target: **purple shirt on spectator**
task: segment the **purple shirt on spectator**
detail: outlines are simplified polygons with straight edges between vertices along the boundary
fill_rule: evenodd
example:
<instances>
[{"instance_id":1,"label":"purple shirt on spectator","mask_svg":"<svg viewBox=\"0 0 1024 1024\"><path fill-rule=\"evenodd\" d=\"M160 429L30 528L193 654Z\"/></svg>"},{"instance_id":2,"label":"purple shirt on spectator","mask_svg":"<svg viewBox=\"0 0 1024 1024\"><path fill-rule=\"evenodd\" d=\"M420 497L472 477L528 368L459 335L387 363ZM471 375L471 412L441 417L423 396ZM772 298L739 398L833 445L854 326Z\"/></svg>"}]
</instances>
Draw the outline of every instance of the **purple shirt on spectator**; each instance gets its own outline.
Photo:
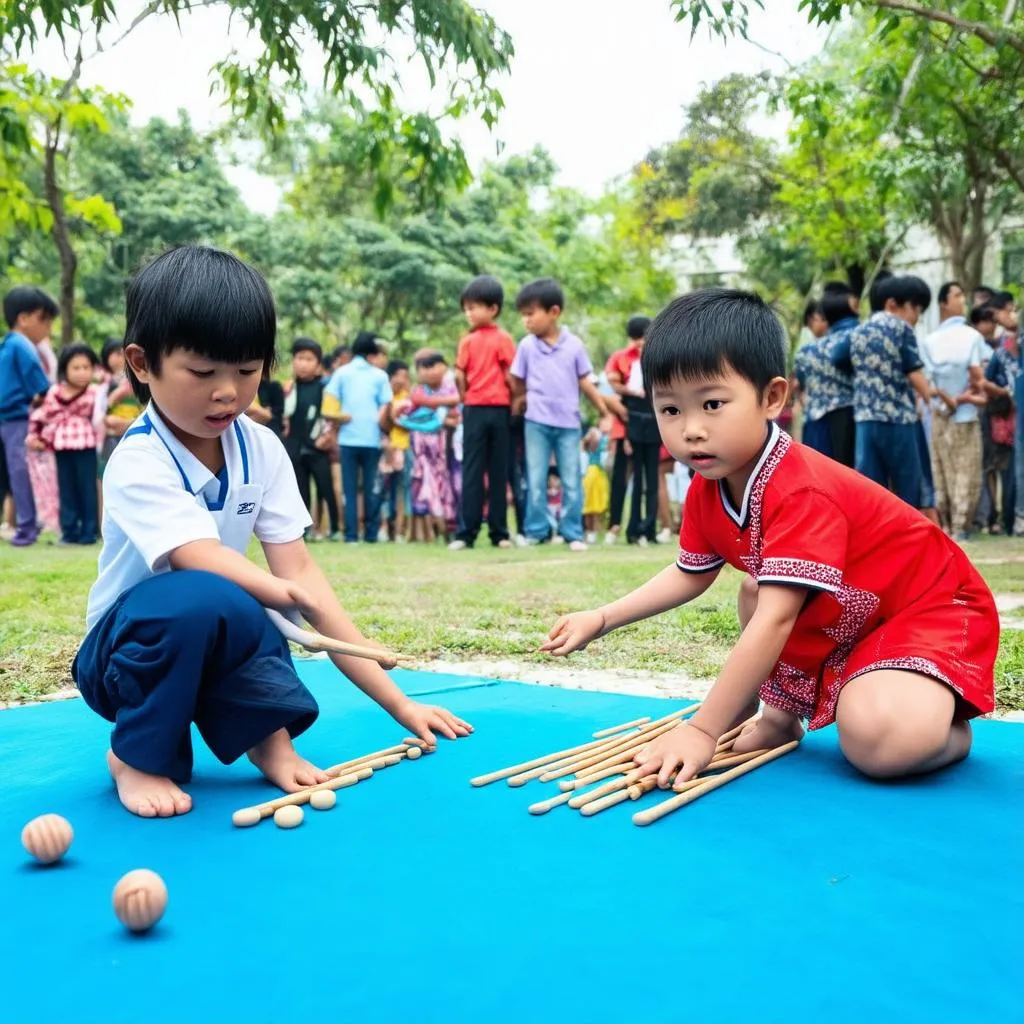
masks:
<instances>
[{"instance_id":1,"label":"purple shirt on spectator","mask_svg":"<svg viewBox=\"0 0 1024 1024\"><path fill-rule=\"evenodd\" d=\"M578 428L580 424L580 379L592 373L592 366L582 341L563 326L554 346L531 334L521 340L510 370L511 374L525 381L527 400L525 419L543 425L564 428Z\"/></svg>"}]
</instances>

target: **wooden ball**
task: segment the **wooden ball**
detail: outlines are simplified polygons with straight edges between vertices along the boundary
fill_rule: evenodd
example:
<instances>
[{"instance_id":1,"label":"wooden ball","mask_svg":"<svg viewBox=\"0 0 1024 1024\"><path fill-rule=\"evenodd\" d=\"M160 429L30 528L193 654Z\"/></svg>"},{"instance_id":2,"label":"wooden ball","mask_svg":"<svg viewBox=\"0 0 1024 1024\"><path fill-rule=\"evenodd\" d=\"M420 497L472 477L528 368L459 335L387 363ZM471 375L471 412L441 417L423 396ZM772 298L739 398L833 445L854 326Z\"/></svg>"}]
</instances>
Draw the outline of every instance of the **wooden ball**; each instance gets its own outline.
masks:
<instances>
[{"instance_id":1,"label":"wooden ball","mask_svg":"<svg viewBox=\"0 0 1024 1024\"><path fill-rule=\"evenodd\" d=\"M140 933L149 930L161 919L165 910L168 896L166 886L160 876L148 869L136 869L123 876L115 887L113 894L114 911L119 921L132 932Z\"/></svg>"},{"instance_id":2,"label":"wooden ball","mask_svg":"<svg viewBox=\"0 0 1024 1024\"><path fill-rule=\"evenodd\" d=\"M296 805L286 805L277 809L274 814L274 822L278 827L287 829L294 828L301 824L304 817L304 813L301 807Z\"/></svg>"},{"instance_id":3,"label":"wooden ball","mask_svg":"<svg viewBox=\"0 0 1024 1024\"><path fill-rule=\"evenodd\" d=\"M261 820L260 812L257 808L251 807L238 810L233 814L232 819L234 826L242 828L257 825Z\"/></svg>"},{"instance_id":4,"label":"wooden ball","mask_svg":"<svg viewBox=\"0 0 1024 1024\"><path fill-rule=\"evenodd\" d=\"M422 750L416 746L412 746L407 749L406 753L406 757L412 760L417 759L422 756Z\"/></svg>"},{"instance_id":5,"label":"wooden ball","mask_svg":"<svg viewBox=\"0 0 1024 1024\"><path fill-rule=\"evenodd\" d=\"M332 808L336 805L337 799L336 793L332 790L318 790L311 794L309 802L311 807L317 810L328 810Z\"/></svg>"},{"instance_id":6,"label":"wooden ball","mask_svg":"<svg viewBox=\"0 0 1024 1024\"><path fill-rule=\"evenodd\" d=\"M72 843L74 834L72 827L66 819L56 814L45 814L32 820L25 825L22 831L21 840L26 851L42 864L53 864L64 856Z\"/></svg>"}]
</instances>

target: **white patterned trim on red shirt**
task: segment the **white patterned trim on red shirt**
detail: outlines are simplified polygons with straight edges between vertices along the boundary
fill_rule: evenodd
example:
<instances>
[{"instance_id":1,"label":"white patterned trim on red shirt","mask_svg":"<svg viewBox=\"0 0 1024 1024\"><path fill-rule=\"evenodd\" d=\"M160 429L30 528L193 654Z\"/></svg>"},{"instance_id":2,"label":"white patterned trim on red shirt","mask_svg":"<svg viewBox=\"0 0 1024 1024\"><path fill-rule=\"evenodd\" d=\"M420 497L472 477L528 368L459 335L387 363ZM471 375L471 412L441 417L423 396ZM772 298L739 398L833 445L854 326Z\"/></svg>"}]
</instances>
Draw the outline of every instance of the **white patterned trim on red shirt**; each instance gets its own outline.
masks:
<instances>
[{"instance_id":1,"label":"white patterned trim on red shirt","mask_svg":"<svg viewBox=\"0 0 1024 1024\"><path fill-rule=\"evenodd\" d=\"M757 578L758 583L772 582L791 583L835 593L842 584L842 571L824 563L807 560L774 557L762 560Z\"/></svg>"},{"instance_id":2,"label":"white patterned trim on red shirt","mask_svg":"<svg viewBox=\"0 0 1024 1024\"><path fill-rule=\"evenodd\" d=\"M717 554L699 554L680 549L676 564L681 571L692 573L702 573L714 570L724 565L725 560Z\"/></svg>"}]
</instances>

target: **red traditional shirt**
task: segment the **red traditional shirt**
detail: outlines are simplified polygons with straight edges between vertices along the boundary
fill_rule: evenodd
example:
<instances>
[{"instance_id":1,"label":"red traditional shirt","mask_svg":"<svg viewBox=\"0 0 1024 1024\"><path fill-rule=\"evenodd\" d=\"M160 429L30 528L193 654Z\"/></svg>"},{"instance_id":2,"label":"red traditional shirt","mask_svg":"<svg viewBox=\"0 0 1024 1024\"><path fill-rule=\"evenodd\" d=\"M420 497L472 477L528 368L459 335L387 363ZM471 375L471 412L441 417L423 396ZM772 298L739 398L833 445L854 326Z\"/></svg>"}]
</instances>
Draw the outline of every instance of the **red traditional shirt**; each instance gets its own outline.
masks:
<instances>
[{"instance_id":1,"label":"red traditional shirt","mask_svg":"<svg viewBox=\"0 0 1024 1024\"><path fill-rule=\"evenodd\" d=\"M41 437L51 451L78 451L96 447L102 441L103 435L101 429L105 398L99 388L91 384L74 397L64 398L59 384L51 388L40 405L30 416L30 428L33 434Z\"/></svg>"},{"instance_id":2,"label":"red traditional shirt","mask_svg":"<svg viewBox=\"0 0 1024 1024\"><path fill-rule=\"evenodd\" d=\"M835 461L795 442L773 422L738 509L732 505L724 482L695 476L688 491L680 537L679 568L689 573L717 570L726 562L747 573L760 584L792 584L811 591L761 696L767 701L809 718L812 729L833 721L840 687L857 675L880 668L903 668L941 679L979 711L992 710L992 668L998 648L998 619L991 593L961 549L923 515L880 486Z\"/></svg>"}]
</instances>

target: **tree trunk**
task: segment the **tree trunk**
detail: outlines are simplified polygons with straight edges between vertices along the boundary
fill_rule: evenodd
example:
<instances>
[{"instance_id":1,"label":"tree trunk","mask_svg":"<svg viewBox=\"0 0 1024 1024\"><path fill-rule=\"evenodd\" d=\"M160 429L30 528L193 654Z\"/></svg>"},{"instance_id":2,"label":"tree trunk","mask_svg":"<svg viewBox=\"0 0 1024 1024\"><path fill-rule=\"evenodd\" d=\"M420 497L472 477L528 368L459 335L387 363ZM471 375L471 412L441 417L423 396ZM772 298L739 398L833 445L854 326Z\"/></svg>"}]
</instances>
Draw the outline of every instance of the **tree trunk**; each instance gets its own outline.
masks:
<instances>
[{"instance_id":1,"label":"tree trunk","mask_svg":"<svg viewBox=\"0 0 1024 1024\"><path fill-rule=\"evenodd\" d=\"M59 149L61 124L59 116L57 121L47 128L44 167L44 181L46 200L53 217L52 235L59 253L61 268L60 292L59 301L61 324L60 338L62 347L74 341L75 319L75 284L77 268L77 256L71 244L64 208L62 189L58 183L56 162Z\"/></svg>"}]
</instances>

